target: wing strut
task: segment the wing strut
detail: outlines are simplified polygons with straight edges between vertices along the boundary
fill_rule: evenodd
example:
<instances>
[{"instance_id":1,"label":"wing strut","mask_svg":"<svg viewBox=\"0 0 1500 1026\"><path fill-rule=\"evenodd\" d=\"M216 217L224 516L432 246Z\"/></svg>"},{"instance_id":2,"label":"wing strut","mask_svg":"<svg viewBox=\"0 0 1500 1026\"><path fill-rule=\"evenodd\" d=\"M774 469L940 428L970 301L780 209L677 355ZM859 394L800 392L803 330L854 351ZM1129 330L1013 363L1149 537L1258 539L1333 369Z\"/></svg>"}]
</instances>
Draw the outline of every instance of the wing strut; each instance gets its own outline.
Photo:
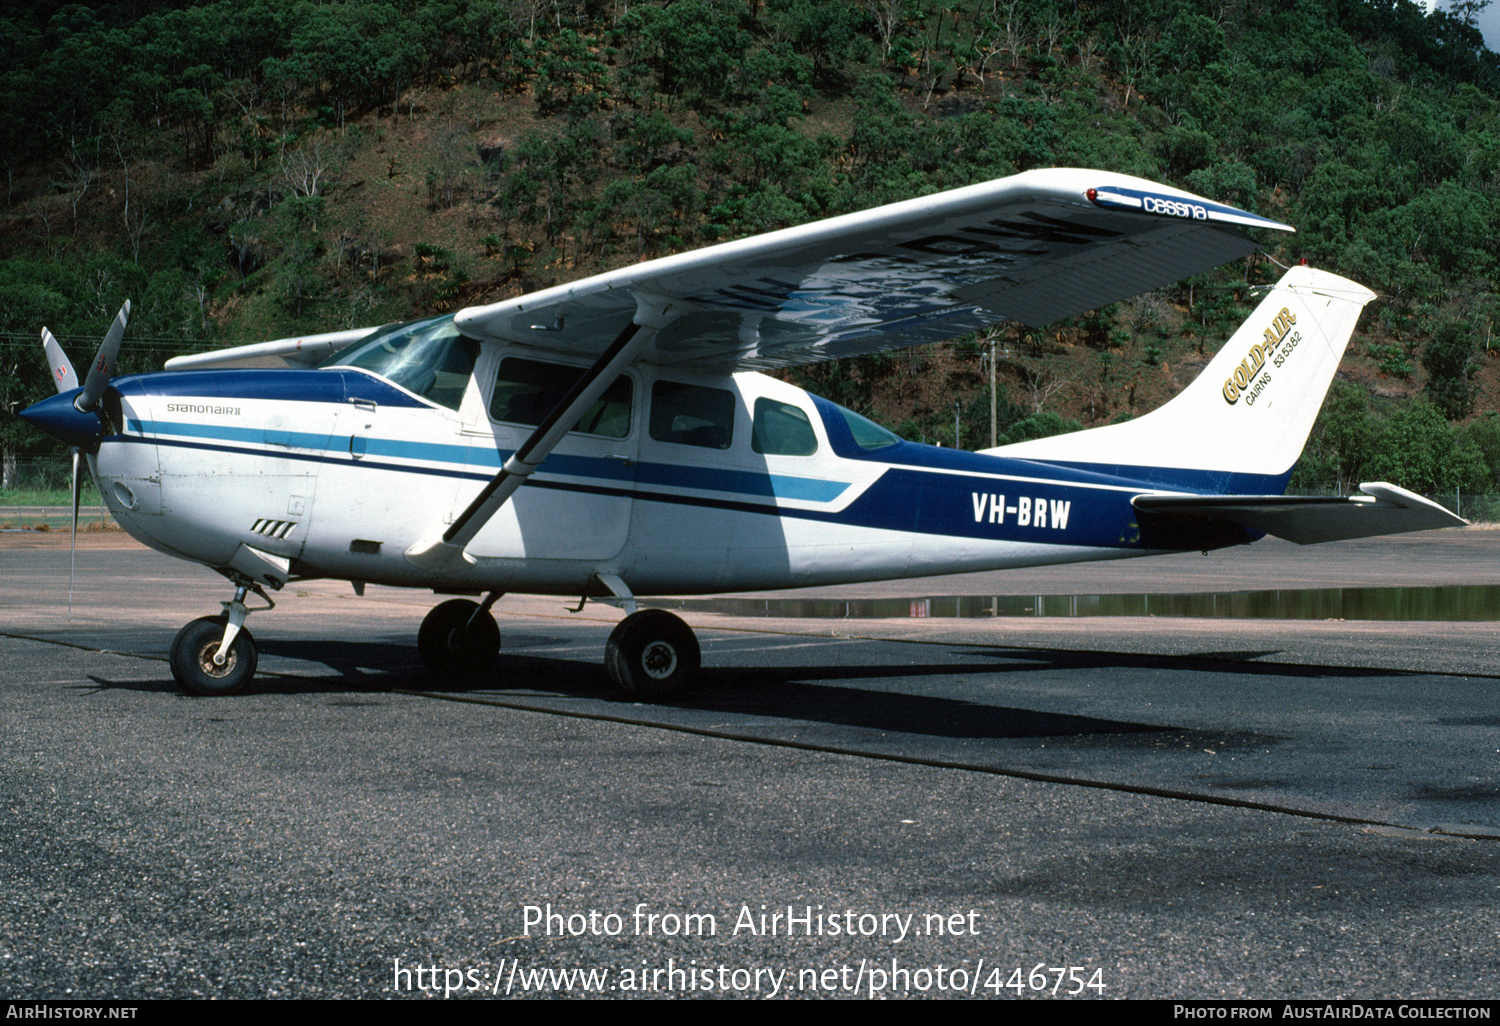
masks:
<instances>
[{"instance_id":1,"label":"wing strut","mask_svg":"<svg viewBox=\"0 0 1500 1026\"><path fill-rule=\"evenodd\" d=\"M463 551L478 532L547 457L551 451L603 392L676 314L674 301L636 292L636 312L632 320L554 408L439 538L420 541L404 552L409 563L433 572L451 571L474 561Z\"/></svg>"}]
</instances>

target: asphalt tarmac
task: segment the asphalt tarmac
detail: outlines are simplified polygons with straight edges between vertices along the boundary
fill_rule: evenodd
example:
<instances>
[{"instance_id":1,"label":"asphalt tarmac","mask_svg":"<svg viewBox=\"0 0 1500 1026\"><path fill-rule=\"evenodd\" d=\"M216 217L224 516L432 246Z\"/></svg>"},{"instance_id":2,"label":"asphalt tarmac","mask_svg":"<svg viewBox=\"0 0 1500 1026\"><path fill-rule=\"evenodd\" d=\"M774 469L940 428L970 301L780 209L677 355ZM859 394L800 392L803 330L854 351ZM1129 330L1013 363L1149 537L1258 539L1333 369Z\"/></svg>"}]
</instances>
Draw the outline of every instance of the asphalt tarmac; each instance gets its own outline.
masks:
<instances>
[{"instance_id":1,"label":"asphalt tarmac","mask_svg":"<svg viewBox=\"0 0 1500 1026\"><path fill-rule=\"evenodd\" d=\"M432 595L331 582L291 585L248 623L261 648L261 674L249 694L222 700L181 696L164 661L174 631L230 596L222 578L104 534L84 540L69 619L67 539L7 533L0 541L0 998L654 996L853 996L1189 998L1491 998L1500 982L1500 661L1498 624L1119 618L799 620L684 612L704 644L704 682L691 701L659 708L614 700L599 659L617 611L592 604L575 615L558 599L507 597L497 605L505 644L497 677L465 691L434 691L412 644ZM1220 590L1233 580L1247 588L1500 583L1500 531L1462 531L1304 549L1267 543L1222 553L839 589L819 594L918 595Z\"/></svg>"}]
</instances>

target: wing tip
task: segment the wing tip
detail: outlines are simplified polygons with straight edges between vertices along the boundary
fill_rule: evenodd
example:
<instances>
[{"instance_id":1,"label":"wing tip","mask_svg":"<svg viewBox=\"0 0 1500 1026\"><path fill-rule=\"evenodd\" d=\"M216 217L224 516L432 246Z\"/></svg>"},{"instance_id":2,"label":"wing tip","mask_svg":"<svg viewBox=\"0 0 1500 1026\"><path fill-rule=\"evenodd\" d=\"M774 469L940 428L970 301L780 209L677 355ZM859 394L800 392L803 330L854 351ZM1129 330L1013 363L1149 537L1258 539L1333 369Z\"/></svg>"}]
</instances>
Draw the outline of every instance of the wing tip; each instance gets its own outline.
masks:
<instances>
[{"instance_id":1,"label":"wing tip","mask_svg":"<svg viewBox=\"0 0 1500 1026\"><path fill-rule=\"evenodd\" d=\"M1234 225L1238 227L1258 228L1294 233L1296 228L1263 216L1184 191L1140 180L1140 185L1108 184L1088 187L1084 194L1088 201L1104 209L1124 210L1177 219Z\"/></svg>"}]
</instances>

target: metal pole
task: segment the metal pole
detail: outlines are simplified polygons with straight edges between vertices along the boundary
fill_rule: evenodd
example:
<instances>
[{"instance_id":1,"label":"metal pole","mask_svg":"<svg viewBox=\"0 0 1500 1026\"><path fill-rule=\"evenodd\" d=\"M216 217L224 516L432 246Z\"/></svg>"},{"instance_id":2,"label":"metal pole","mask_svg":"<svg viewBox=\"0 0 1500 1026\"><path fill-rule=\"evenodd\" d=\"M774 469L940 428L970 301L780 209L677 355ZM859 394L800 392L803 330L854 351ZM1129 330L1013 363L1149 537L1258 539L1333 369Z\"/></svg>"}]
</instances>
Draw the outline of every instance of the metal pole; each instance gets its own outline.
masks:
<instances>
[{"instance_id":1,"label":"metal pole","mask_svg":"<svg viewBox=\"0 0 1500 1026\"><path fill-rule=\"evenodd\" d=\"M992 336L990 340L989 363L990 409L990 448L998 446L997 421L996 363L997 359L996 346L996 339Z\"/></svg>"}]
</instances>

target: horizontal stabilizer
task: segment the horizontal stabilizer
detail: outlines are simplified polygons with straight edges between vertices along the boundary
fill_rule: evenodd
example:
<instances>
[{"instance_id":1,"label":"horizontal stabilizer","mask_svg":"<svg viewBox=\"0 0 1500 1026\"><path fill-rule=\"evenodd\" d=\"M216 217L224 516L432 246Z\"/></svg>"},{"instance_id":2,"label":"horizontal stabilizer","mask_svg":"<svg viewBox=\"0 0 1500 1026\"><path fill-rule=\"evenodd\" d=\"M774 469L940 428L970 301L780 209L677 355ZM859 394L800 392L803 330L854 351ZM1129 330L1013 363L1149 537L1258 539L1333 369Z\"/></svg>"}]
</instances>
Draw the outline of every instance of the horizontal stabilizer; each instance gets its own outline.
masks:
<instances>
[{"instance_id":1,"label":"horizontal stabilizer","mask_svg":"<svg viewBox=\"0 0 1500 1026\"><path fill-rule=\"evenodd\" d=\"M1389 483L1361 483L1362 494L1343 497L1302 497L1279 495L1242 495L1208 496L1147 494L1136 496L1131 503L1142 516L1142 535L1153 534L1152 548L1199 548L1201 544L1172 544L1174 534L1186 535L1216 522L1307 544L1460 526L1468 523L1436 503Z\"/></svg>"},{"instance_id":2,"label":"horizontal stabilizer","mask_svg":"<svg viewBox=\"0 0 1500 1026\"><path fill-rule=\"evenodd\" d=\"M196 370L225 368L310 367L376 331L379 327L366 327L237 346L204 353L172 357L163 366L168 370Z\"/></svg>"}]
</instances>

